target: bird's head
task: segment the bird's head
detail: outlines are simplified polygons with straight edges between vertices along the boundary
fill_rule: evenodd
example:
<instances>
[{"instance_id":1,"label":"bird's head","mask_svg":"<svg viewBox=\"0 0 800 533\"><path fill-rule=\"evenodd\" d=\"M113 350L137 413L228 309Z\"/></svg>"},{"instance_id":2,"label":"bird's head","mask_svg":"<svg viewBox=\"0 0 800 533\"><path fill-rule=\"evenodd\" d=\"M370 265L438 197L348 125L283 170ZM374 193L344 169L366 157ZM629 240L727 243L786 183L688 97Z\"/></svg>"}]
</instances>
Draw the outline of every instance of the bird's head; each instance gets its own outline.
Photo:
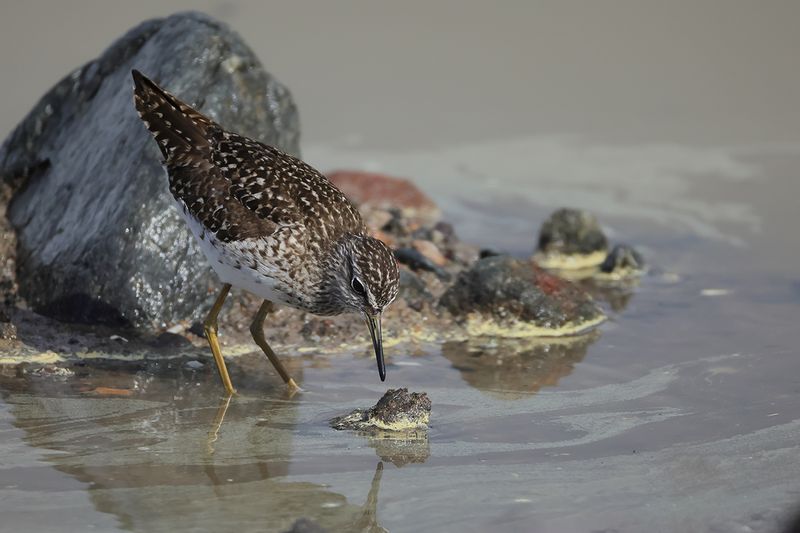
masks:
<instances>
[{"instance_id":1,"label":"bird's head","mask_svg":"<svg viewBox=\"0 0 800 533\"><path fill-rule=\"evenodd\" d=\"M381 317L383 310L397 297L399 285L399 272L396 260L390 248L381 241L370 236L358 234L345 234L339 242L334 253L335 259L333 267L335 275L327 288L328 296L336 305L338 312L356 312L362 315L368 325L374 348L381 380L385 379L385 367L383 353L381 327Z\"/></svg>"}]
</instances>

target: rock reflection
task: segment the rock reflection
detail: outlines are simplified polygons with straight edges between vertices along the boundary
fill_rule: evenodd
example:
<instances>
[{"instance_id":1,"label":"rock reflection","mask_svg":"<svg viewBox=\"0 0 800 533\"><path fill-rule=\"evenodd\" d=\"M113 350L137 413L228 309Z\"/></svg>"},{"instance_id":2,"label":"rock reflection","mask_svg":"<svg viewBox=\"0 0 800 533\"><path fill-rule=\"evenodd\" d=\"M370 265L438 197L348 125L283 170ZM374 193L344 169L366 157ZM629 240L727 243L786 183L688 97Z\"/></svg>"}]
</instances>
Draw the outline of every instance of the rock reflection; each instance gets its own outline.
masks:
<instances>
[{"instance_id":1,"label":"rock reflection","mask_svg":"<svg viewBox=\"0 0 800 533\"><path fill-rule=\"evenodd\" d=\"M511 400L522 398L538 392L542 387L555 386L560 379L570 374L576 364L583 360L589 347L600 335L597 330L584 335L573 337L522 339L507 339L477 338L466 341L445 343L441 352L461 374L462 378L471 386L494 397Z\"/></svg>"},{"instance_id":2,"label":"rock reflection","mask_svg":"<svg viewBox=\"0 0 800 533\"><path fill-rule=\"evenodd\" d=\"M91 378L56 379L15 372L0 376L0 391L27 443L37 448L56 451L48 459L55 468L84 483L96 510L114 515L122 528L139 531L231 530L232 523L240 531L286 531L297 518L305 517L331 531L354 530L383 531L376 519L377 498L383 465L379 463L364 507L349 503L345 497L319 484L302 481L287 481L297 414L297 399L285 399L278 390L268 398L241 396L219 399L214 387L190 381L155 379L148 382L146 395L135 386L141 375L93 369ZM118 396L108 391L131 390L133 395ZM29 476L36 477L36 469L31 467ZM246 382L240 381L240 390L247 389ZM95 393L102 388L105 397Z\"/></svg>"},{"instance_id":3,"label":"rock reflection","mask_svg":"<svg viewBox=\"0 0 800 533\"><path fill-rule=\"evenodd\" d=\"M639 283L639 279L633 279L628 281L618 282L612 284L604 283L591 280L585 280L581 284L595 299L605 303L616 313L621 313L626 309L630 302Z\"/></svg>"},{"instance_id":4,"label":"rock reflection","mask_svg":"<svg viewBox=\"0 0 800 533\"><path fill-rule=\"evenodd\" d=\"M430 456L430 448L427 431L423 430L407 432L383 432L379 434L362 434L367 438L369 446L374 449L378 457L383 461L390 462L399 468L409 464L424 464Z\"/></svg>"}]
</instances>

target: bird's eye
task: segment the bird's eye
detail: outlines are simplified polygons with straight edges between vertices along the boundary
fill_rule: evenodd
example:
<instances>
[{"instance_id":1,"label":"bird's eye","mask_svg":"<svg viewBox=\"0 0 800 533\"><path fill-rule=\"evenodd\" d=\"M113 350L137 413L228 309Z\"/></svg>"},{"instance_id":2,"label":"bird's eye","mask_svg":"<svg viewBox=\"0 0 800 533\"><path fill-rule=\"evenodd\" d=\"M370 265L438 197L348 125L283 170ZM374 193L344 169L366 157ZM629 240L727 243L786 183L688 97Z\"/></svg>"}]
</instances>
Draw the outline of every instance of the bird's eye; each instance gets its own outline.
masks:
<instances>
[{"instance_id":1,"label":"bird's eye","mask_svg":"<svg viewBox=\"0 0 800 533\"><path fill-rule=\"evenodd\" d=\"M353 277L351 282L351 286L354 292L359 295L364 295L365 293L365 289L363 285L358 278L354 277Z\"/></svg>"}]
</instances>

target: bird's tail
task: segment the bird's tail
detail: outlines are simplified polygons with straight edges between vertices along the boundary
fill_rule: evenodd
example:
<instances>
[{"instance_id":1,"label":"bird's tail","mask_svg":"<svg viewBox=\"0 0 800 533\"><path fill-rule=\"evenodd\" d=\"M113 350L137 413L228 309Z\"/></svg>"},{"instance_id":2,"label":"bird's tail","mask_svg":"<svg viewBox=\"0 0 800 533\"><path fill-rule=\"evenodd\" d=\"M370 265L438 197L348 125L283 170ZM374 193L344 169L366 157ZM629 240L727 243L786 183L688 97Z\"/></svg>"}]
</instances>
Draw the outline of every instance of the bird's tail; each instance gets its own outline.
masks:
<instances>
[{"instance_id":1,"label":"bird's tail","mask_svg":"<svg viewBox=\"0 0 800 533\"><path fill-rule=\"evenodd\" d=\"M183 154L205 150L210 148L208 137L209 129L218 127L214 122L157 85L137 70L132 70L134 85L134 101L138 114L154 137L166 161L170 162Z\"/></svg>"}]
</instances>

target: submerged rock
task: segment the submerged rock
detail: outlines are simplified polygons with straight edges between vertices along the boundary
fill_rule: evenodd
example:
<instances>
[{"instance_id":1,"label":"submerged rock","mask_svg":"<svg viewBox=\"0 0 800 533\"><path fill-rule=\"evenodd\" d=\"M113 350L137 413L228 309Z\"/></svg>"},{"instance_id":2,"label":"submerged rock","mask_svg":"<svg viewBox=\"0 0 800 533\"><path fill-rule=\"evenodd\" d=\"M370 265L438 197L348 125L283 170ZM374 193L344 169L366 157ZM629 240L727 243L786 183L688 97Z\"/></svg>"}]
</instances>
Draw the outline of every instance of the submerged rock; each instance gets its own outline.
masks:
<instances>
[{"instance_id":1,"label":"submerged rock","mask_svg":"<svg viewBox=\"0 0 800 533\"><path fill-rule=\"evenodd\" d=\"M636 276L642 273L645 267L645 263L643 258L639 252L631 246L624 244L617 244L612 250L600 266L599 270L604 275L616 279L621 279Z\"/></svg>"},{"instance_id":2,"label":"submerged rock","mask_svg":"<svg viewBox=\"0 0 800 533\"><path fill-rule=\"evenodd\" d=\"M406 388L388 390L375 406L366 410L358 409L346 415L332 419L330 423L332 428L340 430L345 429L365 431L370 430L380 430L401 431L427 428L432 404L426 393L413 393L409 394Z\"/></svg>"},{"instance_id":3,"label":"submerged rock","mask_svg":"<svg viewBox=\"0 0 800 533\"><path fill-rule=\"evenodd\" d=\"M299 130L296 108L287 89L266 72L241 38L221 23L195 12L144 22L124 35L99 57L71 73L48 92L0 148L0 177L16 189L7 214L18 234L16 279L20 295L38 312L64 320L144 326L201 318L213 296L208 287L216 284L207 263L172 204L158 150L133 109L130 69L139 69L228 128L297 154Z\"/></svg>"},{"instance_id":4,"label":"submerged rock","mask_svg":"<svg viewBox=\"0 0 800 533\"><path fill-rule=\"evenodd\" d=\"M605 259L608 246L608 241L595 217L589 213L577 209L563 208L554 212L543 224L540 230L538 244L535 259L542 267L556 269L579 269L598 266Z\"/></svg>"},{"instance_id":5,"label":"submerged rock","mask_svg":"<svg viewBox=\"0 0 800 533\"><path fill-rule=\"evenodd\" d=\"M495 335L511 337L536 336L559 336L579 333L601 323L605 317L590 295L574 284L546 272L532 263L507 256L491 256L476 261L471 268L461 273L454 284L441 296L440 304L453 314L466 319L468 331L474 335Z\"/></svg>"}]
</instances>

